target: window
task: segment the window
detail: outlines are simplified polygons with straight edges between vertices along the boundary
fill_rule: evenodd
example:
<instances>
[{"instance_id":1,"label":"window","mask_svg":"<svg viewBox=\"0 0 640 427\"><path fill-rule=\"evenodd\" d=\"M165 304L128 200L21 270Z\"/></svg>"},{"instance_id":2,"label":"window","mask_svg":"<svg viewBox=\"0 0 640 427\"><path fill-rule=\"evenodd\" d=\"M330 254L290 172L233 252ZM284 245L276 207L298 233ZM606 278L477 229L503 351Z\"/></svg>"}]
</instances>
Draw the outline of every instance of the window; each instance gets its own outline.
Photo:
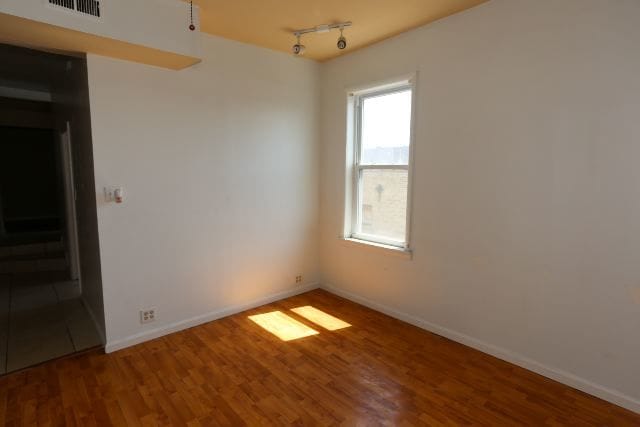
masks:
<instances>
[{"instance_id":1,"label":"window","mask_svg":"<svg viewBox=\"0 0 640 427\"><path fill-rule=\"evenodd\" d=\"M349 167L352 173L351 188L346 192L349 196L347 212L347 237L404 248L408 248L410 161L411 152L413 89L412 82L406 81L354 93L350 96L351 120L351 140L353 147L352 163Z\"/></svg>"}]
</instances>

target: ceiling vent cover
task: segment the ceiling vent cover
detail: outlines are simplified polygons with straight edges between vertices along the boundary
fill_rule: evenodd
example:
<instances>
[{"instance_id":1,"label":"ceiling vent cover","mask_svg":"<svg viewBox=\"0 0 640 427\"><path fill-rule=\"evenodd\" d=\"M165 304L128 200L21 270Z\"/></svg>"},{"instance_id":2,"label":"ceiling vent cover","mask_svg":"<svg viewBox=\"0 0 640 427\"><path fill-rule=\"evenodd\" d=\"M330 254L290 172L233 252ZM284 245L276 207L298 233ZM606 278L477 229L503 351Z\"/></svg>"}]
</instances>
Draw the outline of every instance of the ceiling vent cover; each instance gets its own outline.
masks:
<instances>
[{"instance_id":1,"label":"ceiling vent cover","mask_svg":"<svg viewBox=\"0 0 640 427\"><path fill-rule=\"evenodd\" d=\"M100 18L101 14L100 9L100 0L47 0L50 5L58 6L70 10L78 12L82 14Z\"/></svg>"}]
</instances>

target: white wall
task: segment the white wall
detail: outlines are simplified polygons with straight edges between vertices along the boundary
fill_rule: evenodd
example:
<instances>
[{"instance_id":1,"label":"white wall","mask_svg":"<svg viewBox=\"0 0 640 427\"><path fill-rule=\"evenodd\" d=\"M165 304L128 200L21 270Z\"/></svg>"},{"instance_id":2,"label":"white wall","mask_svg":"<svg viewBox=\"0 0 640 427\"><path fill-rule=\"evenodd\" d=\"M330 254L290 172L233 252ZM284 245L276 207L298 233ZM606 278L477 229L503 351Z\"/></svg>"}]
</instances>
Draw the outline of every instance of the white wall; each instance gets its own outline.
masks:
<instances>
[{"instance_id":1,"label":"white wall","mask_svg":"<svg viewBox=\"0 0 640 427\"><path fill-rule=\"evenodd\" d=\"M640 64L640 3L636 0L494 0L473 9L327 63L322 70L321 250L323 282L333 289L431 329L640 411ZM418 71L412 239L414 256L409 260L340 241L344 204L346 88Z\"/></svg>"},{"instance_id":2,"label":"white wall","mask_svg":"<svg viewBox=\"0 0 640 427\"><path fill-rule=\"evenodd\" d=\"M91 55L88 59L98 217L108 351L215 317L264 298L304 289L295 285L295 276L302 273L305 284L318 283L318 146L317 141L318 65L311 61L210 36L203 36L203 63L178 72ZM121 205L104 203L103 186L123 185L126 201ZM139 309L156 308L158 320L144 326L139 323Z\"/></svg>"},{"instance_id":3,"label":"white wall","mask_svg":"<svg viewBox=\"0 0 640 427\"><path fill-rule=\"evenodd\" d=\"M114 39L193 57L200 57L200 31L193 32L188 29L189 15L189 3L179 0L110 0L101 2L101 16L99 20L57 7L48 5L47 0L1 0L0 5L0 13L3 13ZM199 9L194 5L195 20L199 15Z\"/></svg>"}]
</instances>

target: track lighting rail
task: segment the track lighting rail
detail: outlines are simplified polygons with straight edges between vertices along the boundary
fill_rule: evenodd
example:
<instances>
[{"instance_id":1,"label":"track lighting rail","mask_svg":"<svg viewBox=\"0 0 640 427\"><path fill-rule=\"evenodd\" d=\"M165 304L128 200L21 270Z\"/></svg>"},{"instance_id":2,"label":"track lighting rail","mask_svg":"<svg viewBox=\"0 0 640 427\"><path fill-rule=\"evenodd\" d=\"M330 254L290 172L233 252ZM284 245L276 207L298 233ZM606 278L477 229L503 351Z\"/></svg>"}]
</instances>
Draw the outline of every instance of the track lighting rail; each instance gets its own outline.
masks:
<instances>
[{"instance_id":1,"label":"track lighting rail","mask_svg":"<svg viewBox=\"0 0 640 427\"><path fill-rule=\"evenodd\" d=\"M304 34L315 33L324 33L328 32L333 29L341 29L352 26L352 22L348 21L348 22L337 23L333 24L327 24L319 25L315 27L293 31L293 35L297 37Z\"/></svg>"},{"instance_id":2,"label":"track lighting rail","mask_svg":"<svg viewBox=\"0 0 640 427\"><path fill-rule=\"evenodd\" d=\"M302 44L300 39L302 35L312 33L326 33L334 29L338 29L340 32L340 37L338 38L337 45L338 49L342 50L347 47L347 41L343 34L344 29L351 26L352 22L348 21L344 22L331 24L323 24L315 27L293 31L293 34L296 38L296 44L293 45L292 52L295 55L303 55L306 49L306 47Z\"/></svg>"}]
</instances>

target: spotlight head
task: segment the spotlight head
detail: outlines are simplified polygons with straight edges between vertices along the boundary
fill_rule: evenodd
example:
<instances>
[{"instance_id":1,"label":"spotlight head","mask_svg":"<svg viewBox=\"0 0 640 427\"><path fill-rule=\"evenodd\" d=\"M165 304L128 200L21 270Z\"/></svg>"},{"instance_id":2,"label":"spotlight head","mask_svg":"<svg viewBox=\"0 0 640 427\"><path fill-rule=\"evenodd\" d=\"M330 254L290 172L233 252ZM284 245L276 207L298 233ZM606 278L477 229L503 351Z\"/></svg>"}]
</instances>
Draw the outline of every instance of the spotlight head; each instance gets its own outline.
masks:
<instances>
[{"instance_id":1,"label":"spotlight head","mask_svg":"<svg viewBox=\"0 0 640 427\"><path fill-rule=\"evenodd\" d=\"M292 49L292 53L295 55L303 55L305 51L305 46L299 43L297 43L293 45Z\"/></svg>"},{"instance_id":2,"label":"spotlight head","mask_svg":"<svg viewBox=\"0 0 640 427\"><path fill-rule=\"evenodd\" d=\"M338 49L342 50L346 48L347 46L347 42L345 37L341 35L338 40L337 45Z\"/></svg>"}]
</instances>

